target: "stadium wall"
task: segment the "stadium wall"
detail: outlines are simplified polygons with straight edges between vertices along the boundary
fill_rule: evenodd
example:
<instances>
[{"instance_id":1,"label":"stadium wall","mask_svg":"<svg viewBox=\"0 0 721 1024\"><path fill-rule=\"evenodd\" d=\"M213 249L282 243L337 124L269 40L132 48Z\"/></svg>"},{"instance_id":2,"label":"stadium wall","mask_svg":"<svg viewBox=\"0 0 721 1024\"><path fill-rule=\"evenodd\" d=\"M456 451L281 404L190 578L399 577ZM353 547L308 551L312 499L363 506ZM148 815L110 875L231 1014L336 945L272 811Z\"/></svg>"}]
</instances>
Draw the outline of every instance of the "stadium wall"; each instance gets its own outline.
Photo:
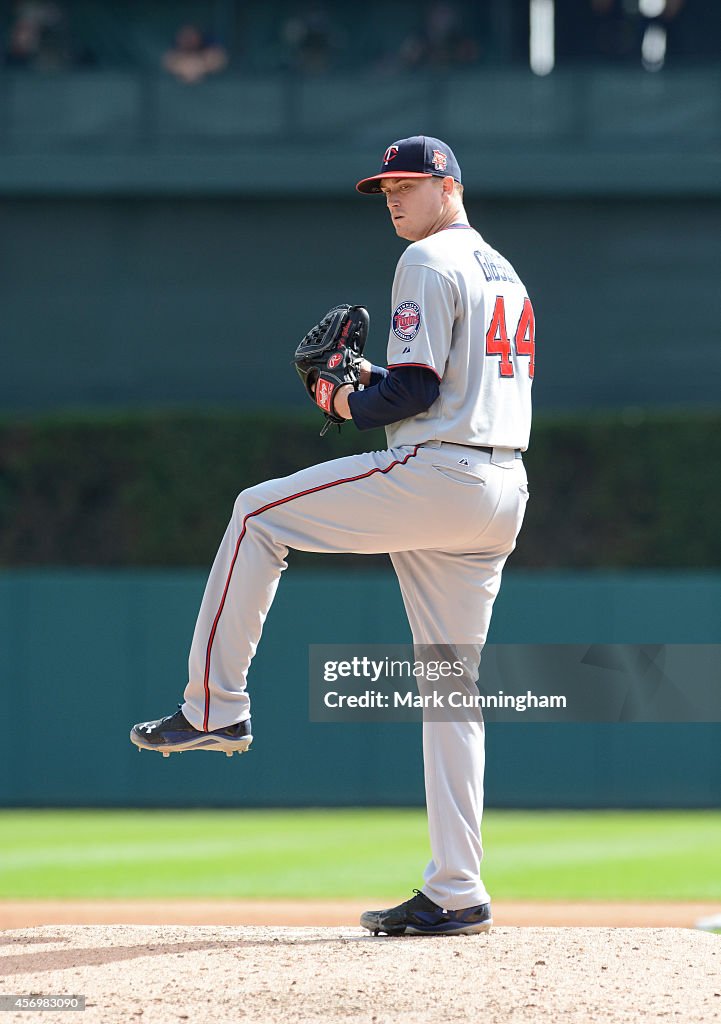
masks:
<instances>
[{"instance_id":1,"label":"stadium wall","mask_svg":"<svg viewBox=\"0 0 721 1024\"><path fill-rule=\"evenodd\" d=\"M240 407L302 406L306 400L288 363L294 344L323 311L340 301L367 303L372 315L368 353L378 362L384 361L393 268L404 246L393 234L380 199L354 196L348 180L349 198L201 198L197 197L15 198L0 202L0 233L9 240L0 276L3 346L9 354L0 377L0 404L7 413L72 408L226 405ZM716 405L721 388L721 341L715 306L705 298L715 293L721 206L720 198L479 198L469 191L469 217L489 242L509 257L526 284L536 306L538 355L534 397L536 410L665 406Z\"/></svg>"},{"instance_id":2,"label":"stadium wall","mask_svg":"<svg viewBox=\"0 0 721 1024\"><path fill-rule=\"evenodd\" d=\"M346 575L295 570L291 567L279 590L251 674L255 742L251 754L241 759L199 754L165 759L154 753L138 753L127 738L131 723L173 712L185 685L187 650L206 574L198 571L7 571L0 579L0 648L3 666L3 742L0 746L0 805L9 806L249 806L421 805L423 796L420 726L411 724L337 725L309 723L306 662L308 642L405 643L409 638L397 584L390 571ZM721 805L721 725L546 724L490 724L487 730L487 802L492 807L717 807ZM494 615L491 639L502 643L713 643L717 638L717 611L721 598L721 575L672 573L525 573L508 570ZM345 608L343 635L318 634L316 610L325 606L331 588L334 607Z\"/></svg>"}]
</instances>

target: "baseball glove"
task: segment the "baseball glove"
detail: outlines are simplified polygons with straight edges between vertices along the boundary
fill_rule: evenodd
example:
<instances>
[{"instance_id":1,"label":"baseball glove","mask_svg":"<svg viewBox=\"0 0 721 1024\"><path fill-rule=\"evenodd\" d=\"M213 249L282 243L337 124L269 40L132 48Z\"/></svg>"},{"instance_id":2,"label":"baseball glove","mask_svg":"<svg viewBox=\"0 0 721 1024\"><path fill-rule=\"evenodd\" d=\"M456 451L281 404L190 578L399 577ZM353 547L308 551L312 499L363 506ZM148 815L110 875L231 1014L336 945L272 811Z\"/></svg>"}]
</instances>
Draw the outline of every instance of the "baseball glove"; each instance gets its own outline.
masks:
<instances>
[{"instance_id":1,"label":"baseball glove","mask_svg":"<svg viewBox=\"0 0 721 1024\"><path fill-rule=\"evenodd\" d=\"M321 432L322 437L332 423L339 426L345 421L334 412L334 399L336 390L347 383L358 389L361 362L369 325L369 314L363 306L339 305L330 310L305 336L296 349L294 359L296 369L311 400L324 412L326 421Z\"/></svg>"}]
</instances>

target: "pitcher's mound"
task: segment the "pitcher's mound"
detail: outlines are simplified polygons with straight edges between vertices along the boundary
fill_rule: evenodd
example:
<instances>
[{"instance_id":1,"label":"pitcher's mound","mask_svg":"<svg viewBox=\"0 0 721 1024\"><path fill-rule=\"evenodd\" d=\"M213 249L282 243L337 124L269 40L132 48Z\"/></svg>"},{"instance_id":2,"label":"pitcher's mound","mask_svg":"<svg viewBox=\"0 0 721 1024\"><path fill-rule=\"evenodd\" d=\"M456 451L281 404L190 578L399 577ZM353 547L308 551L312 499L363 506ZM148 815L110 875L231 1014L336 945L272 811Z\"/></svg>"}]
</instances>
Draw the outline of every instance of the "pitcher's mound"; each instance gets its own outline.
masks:
<instances>
[{"instance_id":1,"label":"pitcher's mound","mask_svg":"<svg viewBox=\"0 0 721 1024\"><path fill-rule=\"evenodd\" d=\"M84 995L87 1002L82 1024L136 1021L153 1024L183 1021L311 1024L338 1020L345 1024L402 1021L406 1024L446 1024L453 1021L512 1022L615 1022L677 1021L681 1024L721 1020L721 939L716 935L682 929L538 928L497 927L490 935L424 938L377 938L358 928L188 927L111 926L51 926L0 933L0 991L17 995ZM3 1015L3 1023L61 1018L11 1010Z\"/></svg>"}]
</instances>

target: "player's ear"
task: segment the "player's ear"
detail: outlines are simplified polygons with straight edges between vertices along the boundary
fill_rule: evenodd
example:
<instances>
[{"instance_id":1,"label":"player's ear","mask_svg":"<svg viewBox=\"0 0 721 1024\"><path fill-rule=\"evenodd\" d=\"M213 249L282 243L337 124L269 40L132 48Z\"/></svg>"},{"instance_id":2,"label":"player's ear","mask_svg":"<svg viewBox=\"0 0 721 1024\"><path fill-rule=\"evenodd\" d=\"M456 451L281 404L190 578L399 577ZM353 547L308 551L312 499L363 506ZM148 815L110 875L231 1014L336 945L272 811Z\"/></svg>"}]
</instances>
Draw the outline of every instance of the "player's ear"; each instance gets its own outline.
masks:
<instances>
[{"instance_id":1,"label":"player's ear","mask_svg":"<svg viewBox=\"0 0 721 1024\"><path fill-rule=\"evenodd\" d=\"M445 195L449 196L453 194L455 187L455 183L454 179L450 176L445 176L442 180L442 190Z\"/></svg>"}]
</instances>

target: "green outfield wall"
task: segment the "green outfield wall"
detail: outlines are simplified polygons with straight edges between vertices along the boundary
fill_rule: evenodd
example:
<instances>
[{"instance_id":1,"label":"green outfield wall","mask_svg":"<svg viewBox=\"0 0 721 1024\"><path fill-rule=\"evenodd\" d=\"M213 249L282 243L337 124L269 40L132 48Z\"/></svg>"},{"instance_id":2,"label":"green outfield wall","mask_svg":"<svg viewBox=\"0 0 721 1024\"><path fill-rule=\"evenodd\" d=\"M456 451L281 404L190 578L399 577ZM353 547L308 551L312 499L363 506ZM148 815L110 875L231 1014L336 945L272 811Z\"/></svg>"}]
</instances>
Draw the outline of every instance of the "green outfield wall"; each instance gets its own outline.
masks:
<instances>
[{"instance_id":1,"label":"green outfield wall","mask_svg":"<svg viewBox=\"0 0 721 1024\"><path fill-rule=\"evenodd\" d=\"M278 592L251 675L255 742L252 752L244 758L199 754L164 759L153 753L138 753L127 740L131 723L173 712L185 684L187 650L206 574L195 570L133 571L7 570L0 578L0 643L3 741L0 747L0 805L197 806L261 806L422 804L423 792L419 725L322 725L308 722L307 649L309 642L406 642L409 638L396 581L390 569L340 575L293 568L292 559ZM487 801L492 807L721 806L721 725L572 725L495 724L488 727ZM491 638L497 642L715 643L720 633L721 575L651 572L638 574L509 572L496 606ZM318 608L337 609L339 626L317 624Z\"/></svg>"},{"instance_id":2,"label":"green outfield wall","mask_svg":"<svg viewBox=\"0 0 721 1024\"><path fill-rule=\"evenodd\" d=\"M12 258L4 259L0 283L3 347L7 354L0 377L0 405L5 411L222 405L241 408L304 407L305 397L288 360L295 343L326 309L341 301L367 304L372 316L367 353L375 362L385 362L393 271L404 246L393 234L381 200L353 195L353 181L348 181L347 198L325 197L30 197L0 200L0 235L12 241ZM721 338L715 304L721 230L721 199L481 197L468 187L470 221L514 264L532 296L537 316L537 366L533 398L537 411L662 406L716 406L721 389Z\"/></svg>"}]
</instances>

